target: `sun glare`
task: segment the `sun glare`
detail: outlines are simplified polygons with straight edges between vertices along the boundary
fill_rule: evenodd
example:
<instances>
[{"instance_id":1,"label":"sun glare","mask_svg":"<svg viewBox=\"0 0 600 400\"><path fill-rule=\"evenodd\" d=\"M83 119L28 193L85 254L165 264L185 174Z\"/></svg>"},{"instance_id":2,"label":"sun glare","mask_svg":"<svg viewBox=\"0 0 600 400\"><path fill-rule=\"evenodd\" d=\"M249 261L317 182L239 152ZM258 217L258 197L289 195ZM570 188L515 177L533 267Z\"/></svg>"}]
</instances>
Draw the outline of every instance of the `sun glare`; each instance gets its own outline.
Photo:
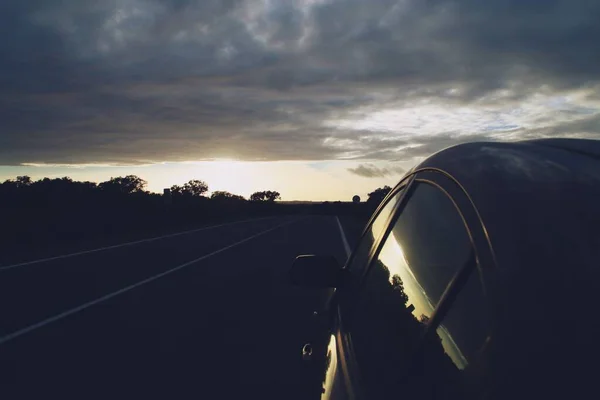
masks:
<instances>
[{"instance_id":1,"label":"sun glare","mask_svg":"<svg viewBox=\"0 0 600 400\"><path fill-rule=\"evenodd\" d=\"M220 159L213 161L203 162L194 167L197 176L202 176L209 184L211 191L224 190L236 194L247 196L259 189L258 184L262 175L255 164L251 162L245 162L227 159Z\"/></svg>"}]
</instances>

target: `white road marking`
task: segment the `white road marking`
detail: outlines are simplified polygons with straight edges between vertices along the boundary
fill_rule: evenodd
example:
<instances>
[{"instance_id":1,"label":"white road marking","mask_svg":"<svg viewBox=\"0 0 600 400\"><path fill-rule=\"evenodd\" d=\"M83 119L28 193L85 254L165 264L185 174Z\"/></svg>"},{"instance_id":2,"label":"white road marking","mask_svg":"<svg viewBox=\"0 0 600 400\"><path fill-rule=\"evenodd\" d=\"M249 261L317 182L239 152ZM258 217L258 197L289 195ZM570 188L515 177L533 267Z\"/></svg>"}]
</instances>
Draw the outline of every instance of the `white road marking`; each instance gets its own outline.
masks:
<instances>
[{"instance_id":1,"label":"white road marking","mask_svg":"<svg viewBox=\"0 0 600 400\"><path fill-rule=\"evenodd\" d=\"M298 221L297 219L290 222L286 222L269 229L256 234L215 251L185 263L166 271L145 279L136 283L83 304L16 331L0 338L0 345L4 344L25 334L72 315L78 312L132 290L136 288L151 282L201 261L230 249L248 241L277 229L283 226L291 224Z\"/></svg>"},{"instance_id":2,"label":"white road marking","mask_svg":"<svg viewBox=\"0 0 600 400\"><path fill-rule=\"evenodd\" d=\"M166 235L150 238L129 242L113 245L95 249L81 251L73 253L46 258L4 266L0 266L0 272L23 266L25 266L42 263L55 260L62 259L109 250L112 249L150 242L166 238L174 237L178 236L230 225L272 218L271 216L266 218L251 219L232 222L204 227L186 231Z\"/></svg>"},{"instance_id":3,"label":"white road marking","mask_svg":"<svg viewBox=\"0 0 600 400\"><path fill-rule=\"evenodd\" d=\"M347 257L348 258L349 258L351 253L351 249L347 240L345 233L338 216L335 216L339 228L341 237L343 244Z\"/></svg>"}]
</instances>

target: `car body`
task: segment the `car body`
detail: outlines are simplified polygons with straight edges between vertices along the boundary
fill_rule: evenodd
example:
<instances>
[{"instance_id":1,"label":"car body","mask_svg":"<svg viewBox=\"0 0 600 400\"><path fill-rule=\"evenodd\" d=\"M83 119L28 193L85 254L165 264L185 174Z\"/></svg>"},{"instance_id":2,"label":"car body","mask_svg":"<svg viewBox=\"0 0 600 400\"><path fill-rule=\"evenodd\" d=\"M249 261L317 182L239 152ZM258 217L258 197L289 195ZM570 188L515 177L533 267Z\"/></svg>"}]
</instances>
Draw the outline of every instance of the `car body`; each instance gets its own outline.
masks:
<instances>
[{"instance_id":1,"label":"car body","mask_svg":"<svg viewBox=\"0 0 600 400\"><path fill-rule=\"evenodd\" d=\"M600 354L600 324L597 317L600 288L600 141L571 139L551 139L508 143L471 143L458 145L434 154L412 170L392 189L370 220L346 265L339 268L331 258L316 256L299 257L292 268L292 280L299 284L331 289L325 305L314 315L314 331L303 351L312 372L313 396L325 399L356 398L378 399L477 398L560 398L595 395L597 361Z\"/></svg>"}]
</instances>

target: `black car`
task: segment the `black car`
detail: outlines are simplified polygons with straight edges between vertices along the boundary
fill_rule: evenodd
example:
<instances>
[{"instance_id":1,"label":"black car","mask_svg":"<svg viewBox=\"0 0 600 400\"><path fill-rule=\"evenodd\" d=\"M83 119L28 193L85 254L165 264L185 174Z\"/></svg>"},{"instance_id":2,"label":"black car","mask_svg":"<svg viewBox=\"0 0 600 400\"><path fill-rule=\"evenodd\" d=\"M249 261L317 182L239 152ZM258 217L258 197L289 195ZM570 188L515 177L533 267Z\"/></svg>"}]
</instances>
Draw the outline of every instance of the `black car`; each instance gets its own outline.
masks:
<instances>
[{"instance_id":1,"label":"black car","mask_svg":"<svg viewBox=\"0 0 600 400\"><path fill-rule=\"evenodd\" d=\"M333 258L325 256L299 256L292 267L292 280L298 284L332 289L326 305L314 317L315 330L302 351L313 377L306 382L321 398L413 399L444 398L459 399L540 399L598 397L600 384L600 324L598 316L600 289L600 140L553 139L510 143L474 143L459 145L437 153L409 172L384 200L370 220L345 267L338 266Z\"/></svg>"}]
</instances>

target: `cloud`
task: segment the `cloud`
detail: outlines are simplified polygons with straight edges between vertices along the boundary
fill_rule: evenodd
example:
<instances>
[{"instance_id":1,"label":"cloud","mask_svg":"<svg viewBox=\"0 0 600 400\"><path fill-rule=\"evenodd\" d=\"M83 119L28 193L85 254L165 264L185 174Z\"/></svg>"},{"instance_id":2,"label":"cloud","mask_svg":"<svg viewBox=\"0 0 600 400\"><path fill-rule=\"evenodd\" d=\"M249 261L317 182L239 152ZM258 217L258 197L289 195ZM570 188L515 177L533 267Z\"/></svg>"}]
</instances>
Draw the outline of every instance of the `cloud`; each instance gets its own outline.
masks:
<instances>
[{"instance_id":1,"label":"cloud","mask_svg":"<svg viewBox=\"0 0 600 400\"><path fill-rule=\"evenodd\" d=\"M270 0L107 0L65 0L57 4L39 0L5 0L0 20L6 34L0 37L0 122L0 164L43 163L66 164L137 164L151 162L232 158L247 160L318 160L322 159L409 160L467 140L513 140L554 136L600 137L600 127L594 122L600 114L600 53L595 50L600 36L600 4L581 0L554 0L545 2L450 0L446 1L394 0Z\"/></svg>"},{"instance_id":2,"label":"cloud","mask_svg":"<svg viewBox=\"0 0 600 400\"><path fill-rule=\"evenodd\" d=\"M404 173L405 169L399 166L396 166L388 168L381 168L369 163L364 164L360 164L355 168L349 168L347 170L353 174L363 177L370 178L377 178L384 177L392 175L398 175Z\"/></svg>"}]
</instances>

